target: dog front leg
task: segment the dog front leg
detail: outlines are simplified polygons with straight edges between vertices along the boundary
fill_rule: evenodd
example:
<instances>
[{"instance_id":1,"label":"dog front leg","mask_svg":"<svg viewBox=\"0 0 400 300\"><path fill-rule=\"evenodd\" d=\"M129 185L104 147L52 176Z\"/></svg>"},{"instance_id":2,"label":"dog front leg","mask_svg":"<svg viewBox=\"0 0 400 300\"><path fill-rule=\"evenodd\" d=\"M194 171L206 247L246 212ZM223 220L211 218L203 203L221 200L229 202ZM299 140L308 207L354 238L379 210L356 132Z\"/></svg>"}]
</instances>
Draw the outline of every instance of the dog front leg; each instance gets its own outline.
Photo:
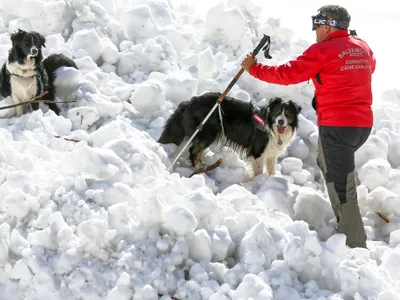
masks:
<instances>
[{"instance_id":1,"label":"dog front leg","mask_svg":"<svg viewBox=\"0 0 400 300\"><path fill-rule=\"evenodd\" d=\"M267 159L265 161L265 167L269 176L274 176L275 174L275 169L277 161L277 157L273 156L271 157L267 157Z\"/></svg>"},{"instance_id":2,"label":"dog front leg","mask_svg":"<svg viewBox=\"0 0 400 300\"><path fill-rule=\"evenodd\" d=\"M24 105L19 105L15 107L15 116L18 117L22 116L24 111ZM18 104L21 103L20 99L14 94L13 93L12 97L14 104Z\"/></svg>"},{"instance_id":3,"label":"dog front leg","mask_svg":"<svg viewBox=\"0 0 400 300\"><path fill-rule=\"evenodd\" d=\"M253 171L254 177L255 177L262 174L263 172L263 156L261 156L257 158L252 157L251 159Z\"/></svg>"}]
</instances>

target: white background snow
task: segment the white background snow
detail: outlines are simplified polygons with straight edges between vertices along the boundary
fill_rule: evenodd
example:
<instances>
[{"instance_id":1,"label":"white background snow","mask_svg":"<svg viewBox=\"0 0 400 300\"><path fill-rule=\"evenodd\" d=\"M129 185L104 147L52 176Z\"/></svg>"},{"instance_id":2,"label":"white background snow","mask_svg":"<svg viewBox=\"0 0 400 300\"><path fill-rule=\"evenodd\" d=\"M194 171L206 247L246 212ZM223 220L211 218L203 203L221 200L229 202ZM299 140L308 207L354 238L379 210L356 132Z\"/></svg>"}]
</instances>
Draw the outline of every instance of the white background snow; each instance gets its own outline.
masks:
<instances>
[{"instance_id":1,"label":"white background snow","mask_svg":"<svg viewBox=\"0 0 400 300\"><path fill-rule=\"evenodd\" d=\"M240 69L240 62L257 44L264 32L272 37L271 60L267 61L259 54L259 61L274 64L284 63L302 53L315 40L310 17L324 2L272 1L231 0L226 2L158 0L52 0L1 0L0 5L0 63L3 64L10 47L10 33L19 28L38 31L48 38L43 54L62 53L74 58L80 70L61 68L57 82L59 100L76 100L76 104L60 104L63 113L58 117L46 108L14 118L12 109L0 111L0 296L4 300L35 299L136 300L199 299L222 300L228 299L279 300L317 299L400 300L400 92L397 73L399 69L397 31L400 25L397 1L336 1L347 6L353 18L352 27L372 46L378 62L374 82L374 129L368 141L357 153L356 164L359 181L359 201L368 239L369 250L346 248L344 235L334 234L334 218L315 159L318 134L313 110L310 105L314 87L306 83L286 87L268 84L243 74L230 93L243 100L260 104L274 95L295 100L303 107L298 137L278 163L276 177L262 175L244 183L244 163L236 154L216 147L205 154L204 162L212 163L222 157L223 165L210 173L187 178L193 170L186 167L185 161L178 163L172 174L166 170L172 161L176 146L160 146L156 141L166 120L179 103L205 91L223 91ZM387 225L374 211L385 213L392 220ZM11 98L0 101L0 106L11 104Z\"/></svg>"}]
</instances>

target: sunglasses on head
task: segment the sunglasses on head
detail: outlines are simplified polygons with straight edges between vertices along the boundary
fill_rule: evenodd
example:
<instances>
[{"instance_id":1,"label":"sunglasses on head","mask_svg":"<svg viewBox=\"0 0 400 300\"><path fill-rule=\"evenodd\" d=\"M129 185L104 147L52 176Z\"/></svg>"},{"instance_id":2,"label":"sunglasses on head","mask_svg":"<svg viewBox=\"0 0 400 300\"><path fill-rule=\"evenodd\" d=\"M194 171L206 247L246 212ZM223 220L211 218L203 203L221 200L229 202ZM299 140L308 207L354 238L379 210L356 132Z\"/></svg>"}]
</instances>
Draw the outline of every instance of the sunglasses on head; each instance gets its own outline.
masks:
<instances>
[{"instance_id":1,"label":"sunglasses on head","mask_svg":"<svg viewBox=\"0 0 400 300\"><path fill-rule=\"evenodd\" d=\"M349 25L349 21L338 21L334 19L322 11L321 11L316 15L312 16L312 29L313 31L317 29L320 25L326 25L339 28L342 29L347 29Z\"/></svg>"}]
</instances>

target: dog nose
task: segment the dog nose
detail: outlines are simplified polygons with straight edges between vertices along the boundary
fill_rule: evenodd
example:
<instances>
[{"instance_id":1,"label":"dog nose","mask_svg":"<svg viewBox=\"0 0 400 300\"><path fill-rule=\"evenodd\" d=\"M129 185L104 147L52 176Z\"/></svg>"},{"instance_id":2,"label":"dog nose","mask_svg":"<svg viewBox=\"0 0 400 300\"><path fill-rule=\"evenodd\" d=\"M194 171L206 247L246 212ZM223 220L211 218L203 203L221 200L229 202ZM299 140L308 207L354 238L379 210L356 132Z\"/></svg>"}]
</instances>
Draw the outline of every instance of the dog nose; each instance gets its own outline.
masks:
<instances>
[{"instance_id":1,"label":"dog nose","mask_svg":"<svg viewBox=\"0 0 400 300\"><path fill-rule=\"evenodd\" d=\"M284 124L284 120L280 119L279 121L278 119L278 125L283 126Z\"/></svg>"},{"instance_id":2,"label":"dog nose","mask_svg":"<svg viewBox=\"0 0 400 300\"><path fill-rule=\"evenodd\" d=\"M38 54L38 50L36 48L32 48L34 49L31 49L31 53L34 55Z\"/></svg>"}]
</instances>

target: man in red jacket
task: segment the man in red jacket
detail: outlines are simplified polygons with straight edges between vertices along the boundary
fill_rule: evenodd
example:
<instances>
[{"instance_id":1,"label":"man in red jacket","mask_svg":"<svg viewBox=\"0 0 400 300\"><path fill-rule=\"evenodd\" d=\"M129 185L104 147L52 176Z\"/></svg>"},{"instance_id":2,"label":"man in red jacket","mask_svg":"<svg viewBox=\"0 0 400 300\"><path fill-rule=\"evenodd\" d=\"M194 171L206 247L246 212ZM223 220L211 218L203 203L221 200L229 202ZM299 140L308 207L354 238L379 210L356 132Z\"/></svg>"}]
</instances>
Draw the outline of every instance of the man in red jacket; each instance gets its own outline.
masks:
<instances>
[{"instance_id":1,"label":"man in red jacket","mask_svg":"<svg viewBox=\"0 0 400 300\"><path fill-rule=\"evenodd\" d=\"M376 62L372 52L368 45L362 40L347 31L351 17L345 8L335 5L327 5L320 8L318 14L312 17L312 29L316 31L316 43L312 45L299 57L285 64L277 66L268 66L258 63L254 56L249 55L242 61L242 67L254 77L270 83L285 85L300 83L312 79L315 87L315 92L313 103L318 119L319 134L317 163L323 173L332 207L338 222L339 232L345 233L348 247L361 247L366 248L366 236L357 200L355 166L355 153L365 142L369 136L373 125L371 77L375 69Z\"/></svg>"}]
</instances>

